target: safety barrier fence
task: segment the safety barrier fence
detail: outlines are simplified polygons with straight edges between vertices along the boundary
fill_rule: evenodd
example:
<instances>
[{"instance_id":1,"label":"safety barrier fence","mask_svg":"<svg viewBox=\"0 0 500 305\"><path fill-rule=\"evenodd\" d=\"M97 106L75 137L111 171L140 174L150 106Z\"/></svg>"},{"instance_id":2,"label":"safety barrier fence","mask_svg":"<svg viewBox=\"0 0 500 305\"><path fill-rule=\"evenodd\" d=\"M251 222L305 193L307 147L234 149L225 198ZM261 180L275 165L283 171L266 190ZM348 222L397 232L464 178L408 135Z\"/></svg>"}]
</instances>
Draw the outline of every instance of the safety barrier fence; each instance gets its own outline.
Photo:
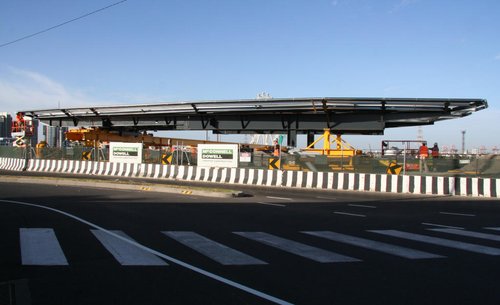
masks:
<instances>
[{"instance_id":1,"label":"safety barrier fence","mask_svg":"<svg viewBox=\"0 0 500 305\"><path fill-rule=\"evenodd\" d=\"M421 171L421 165L415 155L377 156L371 156L363 155L351 157L347 156L334 158L321 155L312 155L282 154L279 158L279 167L277 162L271 162L275 157L270 154L255 151L245 162L240 161L238 167L249 169L273 169L272 165L277 169L289 171L337 172L388 174L390 168L395 169L392 173L408 175L456 176L490 178L500 178L500 155L458 155L442 156L438 158L429 158L426 162L428 166L428 172ZM40 160L76 160L109 161L109 149L94 150L93 148L80 146L72 147L33 149L27 151L23 148L0 146L0 157L15 158L30 158ZM189 151L171 151L148 149L144 149L142 162L148 164L159 164L197 166L196 154Z\"/></svg>"},{"instance_id":2,"label":"safety barrier fence","mask_svg":"<svg viewBox=\"0 0 500 305\"><path fill-rule=\"evenodd\" d=\"M500 198L500 179L472 177L401 175L332 172L292 171L242 168L214 168L178 165L142 164L102 162L69 160L51 160L29 159L27 165L25 159L11 158L0 158L0 169L15 171L20 171L24 169L28 171L91 175L185 180L190 181L265 186L333 190L366 191L372 192L418 194L470 196L477 197Z\"/></svg>"}]
</instances>

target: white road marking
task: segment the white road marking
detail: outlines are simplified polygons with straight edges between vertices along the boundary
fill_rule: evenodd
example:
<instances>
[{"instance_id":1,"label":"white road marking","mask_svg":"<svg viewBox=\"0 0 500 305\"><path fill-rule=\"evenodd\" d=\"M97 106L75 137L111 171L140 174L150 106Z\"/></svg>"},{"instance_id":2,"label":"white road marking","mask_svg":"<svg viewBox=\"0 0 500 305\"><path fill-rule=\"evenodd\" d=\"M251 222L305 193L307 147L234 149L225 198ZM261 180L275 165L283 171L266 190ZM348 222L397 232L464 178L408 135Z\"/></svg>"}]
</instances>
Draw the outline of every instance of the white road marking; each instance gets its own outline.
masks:
<instances>
[{"instance_id":1,"label":"white road marking","mask_svg":"<svg viewBox=\"0 0 500 305\"><path fill-rule=\"evenodd\" d=\"M462 227L450 226L437 224L429 223L422 223L423 225L439 227L445 228L456 229L465 229Z\"/></svg>"},{"instance_id":2,"label":"white road marking","mask_svg":"<svg viewBox=\"0 0 500 305\"><path fill-rule=\"evenodd\" d=\"M297 242L263 232L232 232L235 234L267 245L278 249L322 263L347 262L357 262L361 260L346 256Z\"/></svg>"},{"instance_id":3,"label":"white road marking","mask_svg":"<svg viewBox=\"0 0 500 305\"><path fill-rule=\"evenodd\" d=\"M54 266L65 266L69 264L60 245L53 229L47 228L20 228L19 232L20 234L20 242L22 261L23 265Z\"/></svg>"},{"instance_id":4,"label":"white road marking","mask_svg":"<svg viewBox=\"0 0 500 305\"><path fill-rule=\"evenodd\" d=\"M263 265L267 263L258 259L236 250L214 241L194 232L182 231L163 231L162 233L172 238L190 248L223 265Z\"/></svg>"},{"instance_id":5,"label":"white road marking","mask_svg":"<svg viewBox=\"0 0 500 305\"><path fill-rule=\"evenodd\" d=\"M269 203L265 202L256 202L257 204L266 205L273 206L282 207L286 207L286 205L282 204Z\"/></svg>"},{"instance_id":6,"label":"white road marking","mask_svg":"<svg viewBox=\"0 0 500 305\"><path fill-rule=\"evenodd\" d=\"M429 229L427 230L452 234L463 236L489 240L496 241L500 241L500 235L489 234L485 233L470 231L463 230L449 229Z\"/></svg>"},{"instance_id":7,"label":"white road marking","mask_svg":"<svg viewBox=\"0 0 500 305\"><path fill-rule=\"evenodd\" d=\"M335 211L337 212L333 212L336 214L349 216L360 217L366 217L366 215L351 213L341 212Z\"/></svg>"},{"instance_id":8,"label":"white road marking","mask_svg":"<svg viewBox=\"0 0 500 305\"><path fill-rule=\"evenodd\" d=\"M321 199L332 200L337 200L337 198L332 197L328 197L316 196L317 199Z\"/></svg>"},{"instance_id":9,"label":"white road marking","mask_svg":"<svg viewBox=\"0 0 500 305\"><path fill-rule=\"evenodd\" d=\"M375 206L368 205L356 204L348 204L348 206L354 207L369 208L378 208Z\"/></svg>"},{"instance_id":10,"label":"white road marking","mask_svg":"<svg viewBox=\"0 0 500 305\"><path fill-rule=\"evenodd\" d=\"M128 266L165 266L169 265L165 261L154 255L148 252L122 240L108 234L104 231L98 230L90 230L99 241L114 257L121 265ZM129 240L134 240L122 231L114 230L112 232L120 236Z\"/></svg>"},{"instance_id":11,"label":"white road marking","mask_svg":"<svg viewBox=\"0 0 500 305\"><path fill-rule=\"evenodd\" d=\"M266 196L266 198L280 200L291 201L295 200L291 198L282 197Z\"/></svg>"},{"instance_id":12,"label":"white road marking","mask_svg":"<svg viewBox=\"0 0 500 305\"><path fill-rule=\"evenodd\" d=\"M440 238L424 235L410 233L401 231L393 230L368 230L372 232L389 236L401 238L416 241L457 249L472 252L489 255L500 255L500 249L468 243L456 241Z\"/></svg>"},{"instance_id":13,"label":"white road marking","mask_svg":"<svg viewBox=\"0 0 500 305\"><path fill-rule=\"evenodd\" d=\"M477 215L471 214L460 213L446 212L440 212L440 214L448 215L461 216L474 217Z\"/></svg>"},{"instance_id":14,"label":"white road marking","mask_svg":"<svg viewBox=\"0 0 500 305\"><path fill-rule=\"evenodd\" d=\"M500 231L500 227L485 227L484 229L492 230L499 231Z\"/></svg>"},{"instance_id":15,"label":"white road marking","mask_svg":"<svg viewBox=\"0 0 500 305\"><path fill-rule=\"evenodd\" d=\"M58 213L88 225L94 229L101 230L115 237L162 258L170 262L217 281L248 293L258 297L280 305L294 305L291 303L283 300L249 287L231 280L192 265L142 245L132 240L127 239L118 235L95 224L74 215L57 209L41 205L18 201L6 200L0 199L0 202L11 204L14 204L39 208Z\"/></svg>"},{"instance_id":16,"label":"white road marking","mask_svg":"<svg viewBox=\"0 0 500 305\"><path fill-rule=\"evenodd\" d=\"M328 231L304 231L302 233L323 238L334 241L348 244L385 253L405 258L412 259L420 259L443 258L443 256L435 254L412 249L390 244L357 237L334 232Z\"/></svg>"}]
</instances>

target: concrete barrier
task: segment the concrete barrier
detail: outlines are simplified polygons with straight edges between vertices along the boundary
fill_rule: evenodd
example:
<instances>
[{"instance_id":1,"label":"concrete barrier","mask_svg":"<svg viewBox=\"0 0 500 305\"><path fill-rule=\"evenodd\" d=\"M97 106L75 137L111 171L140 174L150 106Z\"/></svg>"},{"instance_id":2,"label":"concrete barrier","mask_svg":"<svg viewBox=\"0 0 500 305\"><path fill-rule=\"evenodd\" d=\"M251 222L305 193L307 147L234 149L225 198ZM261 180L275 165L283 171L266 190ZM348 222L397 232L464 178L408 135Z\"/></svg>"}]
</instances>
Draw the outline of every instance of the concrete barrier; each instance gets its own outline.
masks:
<instances>
[{"instance_id":1,"label":"concrete barrier","mask_svg":"<svg viewBox=\"0 0 500 305\"><path fill-rule=\"evenodd\" d=\"M500 198L500 179L486 178L451 177L433 176L395 175L335 172L314 172L232 168L216 168L151 164L137 164L87 161L63 160L47 160L33 159L28 162L27 171L110 176L165 179L262 186L355 191L410 194L444 195ZM0 158L0 169L15 171L21 171L24 167L25 160L12 158Z\"/></svg>"},{"instance_id":2,"label":"concrete barrier","mask_svg":"<svg viewBox=\"0 0 500 305\"><path fill-rule=\"evenodd\" d=\"M4 170L15 171L21 171L25 168L24 167L26 161L24 159L12 158L0 158L0 169Z\"/></svg>"}]
</instances>

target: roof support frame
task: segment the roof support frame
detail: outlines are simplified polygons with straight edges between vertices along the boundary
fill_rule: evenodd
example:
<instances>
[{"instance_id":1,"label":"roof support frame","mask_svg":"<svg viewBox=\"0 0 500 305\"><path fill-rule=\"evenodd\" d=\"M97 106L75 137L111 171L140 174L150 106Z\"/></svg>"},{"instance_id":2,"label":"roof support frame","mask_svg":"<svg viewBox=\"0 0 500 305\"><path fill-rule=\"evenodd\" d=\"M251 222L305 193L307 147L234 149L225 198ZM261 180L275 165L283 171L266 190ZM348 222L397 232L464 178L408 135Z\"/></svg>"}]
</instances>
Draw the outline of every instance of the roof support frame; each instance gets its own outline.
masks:
<instances>
[{"instance_id":1,"label":"roof support frame","mask_svg":"<svg viewBox=\"0 0 500 305\"><path fill-rule=\"evenodd\" d=\"M256 100L240 100L133 105L36 110L22 111L27 115L53 126L90 127L99 127L118 130L209 130L225 133L262 133L266 132L287 133L322 133L326 127L334 133L381 134L385 128L431 124L438 121L466 116L488 107L486 100L480 99L467 99L366 98L299 98Z\"/></svg>"}]
</instances>

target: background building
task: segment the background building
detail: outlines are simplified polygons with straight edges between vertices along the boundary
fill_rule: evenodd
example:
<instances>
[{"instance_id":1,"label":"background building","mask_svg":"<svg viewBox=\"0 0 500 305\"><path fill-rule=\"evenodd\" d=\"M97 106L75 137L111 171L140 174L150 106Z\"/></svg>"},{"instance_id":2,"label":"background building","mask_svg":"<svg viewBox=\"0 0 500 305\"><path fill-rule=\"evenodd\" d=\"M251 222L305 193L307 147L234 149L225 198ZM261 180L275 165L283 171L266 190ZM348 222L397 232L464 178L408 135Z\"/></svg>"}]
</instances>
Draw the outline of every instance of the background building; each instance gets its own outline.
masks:
<instances>
[{"instance_id":1,"label":"background building","mask_svg":"<svg viewBox=\"0 0 500 305\"><path fill-rule=\"evenodd\" d=\"M0 145L9 145L13 140L11 135L11 131L12 119L11 115L5 112L0 112Z\"/></svg>"},{"instance_id":2,"label":"background building","mask_svg":"<svg viewBox=\"0 0 500 305\"><path fill-rule=\"evenodd\" d=\"M11 115L5 112L0 112L0 138L11 138L11 133L12 117Z\"/></svg>"},{"instance_id":3,"label":"background building","mask_svg":"<svg viewBox=\"0 0 500 305\"><path fill-rule=\"evenodd\" d=\"M60 147L64 146L65 136L65 132L69 131L68 130L68 127L56 127L45 125L43 125L43 134L48 147Z\"/></svg>"}]
</instances>

